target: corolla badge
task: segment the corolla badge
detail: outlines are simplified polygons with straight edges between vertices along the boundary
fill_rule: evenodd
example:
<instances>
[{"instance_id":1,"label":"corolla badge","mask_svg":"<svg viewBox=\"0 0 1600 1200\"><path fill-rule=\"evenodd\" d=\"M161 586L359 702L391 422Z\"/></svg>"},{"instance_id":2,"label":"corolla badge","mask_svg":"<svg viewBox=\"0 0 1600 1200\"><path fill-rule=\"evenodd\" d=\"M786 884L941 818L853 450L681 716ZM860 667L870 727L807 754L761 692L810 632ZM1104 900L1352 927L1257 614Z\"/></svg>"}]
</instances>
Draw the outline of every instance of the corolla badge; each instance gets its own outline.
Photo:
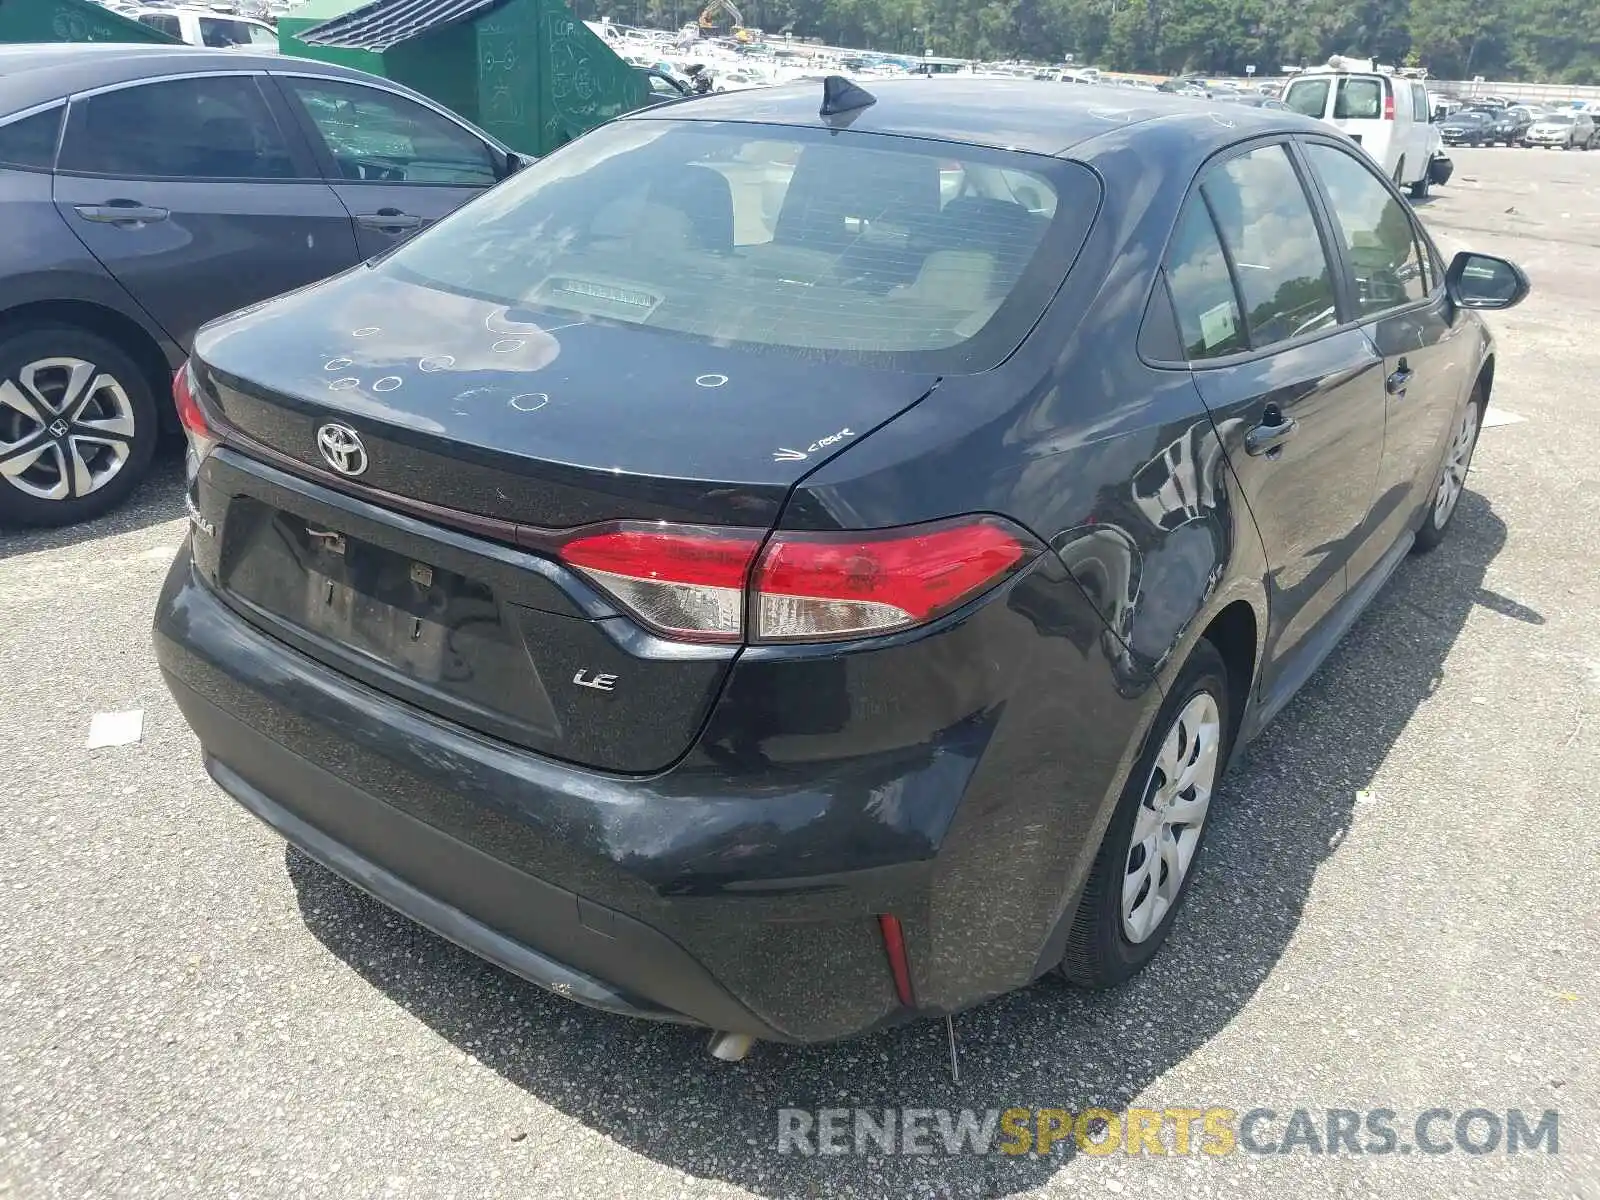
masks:
<instances>
[{"instance_id":1,"label":"corolla badge","mask_svg":"<svg viewBox=\"0 0 1600 1200\"><path fill-rule=\"evenodd\" d=\"M367 452L359 435L351 428L343 424L329 423L319 427L316 433L317 448L323 458L333 470L347 476L359 476L367 470L369 463Z\"/></svg>"}]
</instances>

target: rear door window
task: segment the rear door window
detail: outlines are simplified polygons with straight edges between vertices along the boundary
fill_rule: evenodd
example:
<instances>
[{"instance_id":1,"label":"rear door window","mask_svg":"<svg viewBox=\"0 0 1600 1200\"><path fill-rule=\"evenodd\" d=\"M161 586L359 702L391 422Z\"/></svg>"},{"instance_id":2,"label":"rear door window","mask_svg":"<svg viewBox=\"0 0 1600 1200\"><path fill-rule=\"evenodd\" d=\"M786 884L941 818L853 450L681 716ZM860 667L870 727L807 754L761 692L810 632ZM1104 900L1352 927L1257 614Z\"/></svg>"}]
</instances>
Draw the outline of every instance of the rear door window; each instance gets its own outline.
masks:
<instances>
[{"instance_id":1,"label":"rear door window","mask_svg":"<svg viewBox=\"0 0 1600 1200\"><path fill-rule=\"evenodd\" d=\"M1323 118L1326 111L1331 82L1327 79L1296 80L1291 85L1285 98L1286 106L1297 113L1318 119Z\"/></svg>"},{"instance_id":2,"label":"rear door window","mask_svg":"<svg viewBox=\"0 0 1600 1200\"><path fill-rule=\"evenodd\" d=\"M53 166L64 106L57 107L0 126L0 167L14 167L37 170L48 170Z\"/></svg>"},{"instance_id":3,"label":"rear door window","mask_svg":"<svg viewBox=\"0 0 1600 1200\"><path fill-rule=\"evenodd\" d=\"M1427 297L1429 288L1412 221L1404 205L1363 161L1323 142L1306 145L1307 154L1332 208L1337 235L1341 238L1353 276L1353 290L1359 315L1365 318Z\"/></svg>"},{"instance_id":4,"label":"rear door window","mask_svg":"<svg viewBox=\"0 0 1600 1200\"><path fill-rule=\"evenodd\" d=\"M1188 199L1167 261L1166 272L1186 357L1191 361L1223 356L1245 349L1244 325L1228 263L1204 198L1197 190Z\"/></svg>"},{"instance_id":5,"label":"rear door window","mask_svg":"<svg viewBox=\"0 0 1600 1200\"><path fill-rule=\"evenodd\" d=\"M884 136L727 123L634 119L603 127L522 172L377 266L428 285L571 319L626 324L700 340L926 369L983 369L1013 350L1044 310L1078 251L1099 206L1099 184L1080 164L1031 155Z\"/></svg>"},{"instance_id":6,"label":"rear door window","mask_svg":"<svg viewBox=\"0 0 1600 1200\"><path fill-rule=\"evenodd\" d=\"M1333 275L1307 195L1283 145L1271 143L1228 159L1208 172L1201 187L1230 256L1244 304L1250 347L1257 348L1309 334L1338 324Z\"/></svg>"},{"instance_id":7,"label":"rear door window","mask_svg":"<svg viewBox=\"0 0 1600 1200\"><path fill-rule=\"evenodd\" d=\"M1335 120L1376 120L1382 117L1386 81L1378 77L1340 77L1333 116Z\"/></svg>"},{"instance_id":8,"label":"rear door window","mask_svg":"<svg viewBox=\"0 0 1600 1200\"><path fill-rule=\"evenodd\" d=\"M222 179L291 179L296 173L289 149L252 76L218 76L171 80L116 89L73 102L59 165L60 170L135 178Z\"/></svg>"}]
</instances>

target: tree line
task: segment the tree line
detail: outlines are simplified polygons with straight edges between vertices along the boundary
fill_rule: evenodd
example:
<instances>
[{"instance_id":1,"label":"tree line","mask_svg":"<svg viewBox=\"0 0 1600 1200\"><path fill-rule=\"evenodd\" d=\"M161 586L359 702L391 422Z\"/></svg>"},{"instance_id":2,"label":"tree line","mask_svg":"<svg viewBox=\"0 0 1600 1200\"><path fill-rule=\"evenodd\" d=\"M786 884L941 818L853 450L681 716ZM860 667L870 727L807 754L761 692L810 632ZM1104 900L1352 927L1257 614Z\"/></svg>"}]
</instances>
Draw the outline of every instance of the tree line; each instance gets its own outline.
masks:
<instances>
[{"instance_id":1,"label":"tree line","mask_svg":"<svg viewBox=\"0 0 1600 1200\"><path fill-rule=\"evenodd\" d=\"M1243 75L1252 64L1261 75L1277 75L1281 67L1321 63L1334 53L1374 58L1389 65L1423 66L1437 79L1522 79L1577 84L1600 84L1600 12L1590 0L919 0L734 0L748 26L828 43L905 54L1060 63L1070 54L1076 63L1122 71ZM623 23L674 29L697 18L703 0L571 0L584 18L606 16Z\"/></svg>"}]
</instances>

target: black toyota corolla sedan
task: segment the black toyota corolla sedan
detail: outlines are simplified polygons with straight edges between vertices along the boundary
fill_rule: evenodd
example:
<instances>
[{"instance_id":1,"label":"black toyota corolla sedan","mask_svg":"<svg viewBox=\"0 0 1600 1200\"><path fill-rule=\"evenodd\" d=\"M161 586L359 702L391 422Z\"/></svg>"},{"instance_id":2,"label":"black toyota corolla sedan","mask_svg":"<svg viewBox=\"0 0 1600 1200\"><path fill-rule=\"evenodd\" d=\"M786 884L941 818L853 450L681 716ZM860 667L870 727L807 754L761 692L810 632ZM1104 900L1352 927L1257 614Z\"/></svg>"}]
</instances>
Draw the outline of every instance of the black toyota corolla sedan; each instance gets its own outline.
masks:
<instances>
[{"instance_id":1,"label":"black toyota corolla sedan","mask_svg":"<svg viewBox=\"0 0 1600 1200\"><path fill-rule=\"evenodd\" d=\"M380 259L204 327L174 389L190 439L190 534L161 593L154 638L166 678L220 787L310 856L417 921L526 979L605 1010L708 1026L725 1058L757 1038L809 1043L963 1008L1056 971L1087 987L1122 982L1157 952L1186 893L1223 768L1301 686L1408 553L1439 544L1454 513L1495 377L1494 346L1475 310L1517 304L1529 285L1512 263L1465 253L1447 265L1407 204L1354 142L1292 113L989 79L885 82L868 94L836 79L657 107L590 132Z\"/></svg>"}]
</instances>

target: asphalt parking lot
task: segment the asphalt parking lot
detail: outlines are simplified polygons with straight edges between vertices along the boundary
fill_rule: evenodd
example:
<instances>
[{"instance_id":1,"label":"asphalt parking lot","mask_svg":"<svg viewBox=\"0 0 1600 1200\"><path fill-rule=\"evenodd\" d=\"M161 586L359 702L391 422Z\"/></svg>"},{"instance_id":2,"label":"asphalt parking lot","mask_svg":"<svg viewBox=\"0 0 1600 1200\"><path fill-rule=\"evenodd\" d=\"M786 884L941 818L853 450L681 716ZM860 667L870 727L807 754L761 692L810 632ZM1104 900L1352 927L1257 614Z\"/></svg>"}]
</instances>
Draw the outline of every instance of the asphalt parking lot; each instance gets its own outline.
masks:
<instances>
[{"instance_id":1,"label":"asphalt parking lot","mask_svg":"<svg viewBox=\"0 0 1600 1200\"><path fill-rule=\"evenodd\" d=\"M212 786L149 652L149 611L185 525L174 456L122 512L75 530L0 535L0 824L0 1195L274 1197L837 1197L1164 1196L1600 1197L1600 837L1600 622L1600 154L1456 150L1456 177L1419 209L1442 238L1520 260L1536 287L1525 306L1492 319L1501 346L1494 405L1451 539L1434 555L1407 563L1332 659L1224 785L1202 873L1168 950L1127 989L1089 996L1049 982L956 1018L963 1074L951 1083L942 1026L928 1023L824 1049L759 1047L738 1066L711 1061L702 1034L593 1014L519 982L399 918L291 850ZM1233 1108L1560 1111L1558 1153L1157 1156L800 1156L776 1152L779 1106ZM142 710L138 742L86 750L92 715Z\"/></svg>"}]
</instances>

